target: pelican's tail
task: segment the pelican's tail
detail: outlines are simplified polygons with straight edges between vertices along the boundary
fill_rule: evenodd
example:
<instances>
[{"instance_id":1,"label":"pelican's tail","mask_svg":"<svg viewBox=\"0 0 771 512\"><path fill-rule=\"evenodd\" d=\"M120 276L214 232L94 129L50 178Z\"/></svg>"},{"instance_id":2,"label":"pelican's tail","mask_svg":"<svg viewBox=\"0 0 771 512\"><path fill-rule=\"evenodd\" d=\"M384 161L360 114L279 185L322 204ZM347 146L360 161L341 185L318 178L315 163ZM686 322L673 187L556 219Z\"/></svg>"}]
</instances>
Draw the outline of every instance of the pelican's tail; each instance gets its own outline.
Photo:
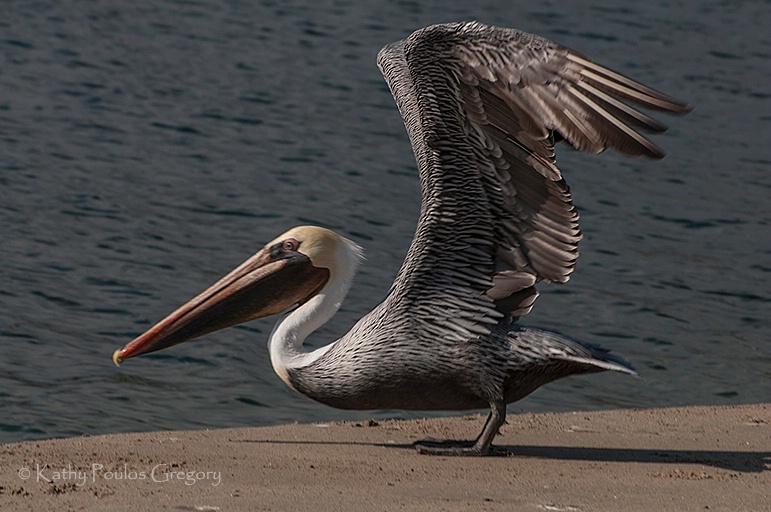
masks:
<instances>
[{"instance_id":1,"label":"pelican's tail","mask_svg":"<svg viewBox=\"0 0 771 512\"><path fill-rule=\"evenodd\" d=\"M623 358L596 344L581 342L556 332L537 328L518 326L517 344L528 347L529 351L535 350L553 362L558 363L560 367L565 363L571 363L569 373L592 373L606 370L620 372L636 376L638 375L633 365Z\"/></svg>"},{"instance_id":2,"label":"pelican's tail","mask_svg":"<svg viewBox=\"0 0 771 512\"><path fill-rule=\"evenodd\" d=\"M578 356L568 358L574 361L595 366L601 369L621 372L636 376L639 376L633 365L627 361L622 357L612 353L608 350L596 344L591 344L580 342L574 342L580 344L591 352L591 357L587 358Z\"/></svg>"}]
</instances>

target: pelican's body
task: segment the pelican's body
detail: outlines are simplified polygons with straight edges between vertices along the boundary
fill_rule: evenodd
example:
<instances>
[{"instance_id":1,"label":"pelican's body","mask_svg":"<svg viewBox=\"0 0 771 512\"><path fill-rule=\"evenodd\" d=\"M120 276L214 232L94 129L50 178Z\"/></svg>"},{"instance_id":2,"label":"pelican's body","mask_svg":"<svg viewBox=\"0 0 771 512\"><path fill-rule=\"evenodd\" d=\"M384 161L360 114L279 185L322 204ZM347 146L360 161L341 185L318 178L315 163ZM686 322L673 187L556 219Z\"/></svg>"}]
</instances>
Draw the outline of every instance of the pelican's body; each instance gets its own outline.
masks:
<instances>
[{"instance_id":1,"label":"pelican's body","mask_svg":"<svg viewBox=\"0 0 771 512\"><path fill-rule=\"evenodd\" d=\"M577 212L554 158L554 141L564 139L578 149L599 153L609 146L629 154L661 158L664 153L634 129L663 132L664 126L620 100L628 100L665 111L687 112L688 106L595 64L568 49L533 35L472 22L431 26L383 49L377 58L406 124L420 172L423 202L417 230L405 260L386 298L340 339L313 351L303 345L305 338L335 314L349 289L362 254L357 244L329 230L310 226L296 227L272 241L243 264L114 355L115 363L239 323L285 311L269 337L269 351L274 371L293 389L319 402L345 409L463 410L490 407L491 413L480 436L472 443L420 445L425 453L486 454L505 416L505 406L549 382L567 375L611 370L634 374L631 365L602 349L549 331L521 326L517 319L529 312L537 296L535 286L539 281L566 282L574 267L580 235Z\"/></svg>"}]
</instances>

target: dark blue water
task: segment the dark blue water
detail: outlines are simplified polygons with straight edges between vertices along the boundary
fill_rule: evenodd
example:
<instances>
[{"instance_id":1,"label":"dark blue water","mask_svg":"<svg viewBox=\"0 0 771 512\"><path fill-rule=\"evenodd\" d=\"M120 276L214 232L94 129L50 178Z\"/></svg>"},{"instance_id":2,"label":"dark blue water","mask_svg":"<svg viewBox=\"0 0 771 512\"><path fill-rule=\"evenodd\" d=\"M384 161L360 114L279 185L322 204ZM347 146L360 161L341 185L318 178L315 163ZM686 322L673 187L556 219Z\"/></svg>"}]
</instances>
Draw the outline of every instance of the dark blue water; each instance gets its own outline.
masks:
<instances>
[{"instance_id":1,"label":"dark blue water","mask_svg":"<svg viewBox=\"0 0 771 512\"><path fill-rule=\"evenodd\" d=\"M312 402L286 388L270 369L265 346L271 319L235 328L115 368L111 353L290 226L302 223L324 224L358 241L367 251L367 262L340 314L310 340L318 346L337 337L384 296L411 238L419 208L419 186L406 133L374 61L379 48L426 24L474 18L541 34L697 106L691 116L666 119L673 128L657 141L670 153L661 161L580 155L565 148L557 157L574 191L585 234L577 272L567 286L541 286L543 293L527 323L554 328L608 346L638 365L642 380L607 374L561 381L510 407L514 412L771 401L771 129L769 4L765 2L589 2L576 11L559 2L311 2L229 1L125 2L101 0L74 2L5 0L0 24L0 441L153 429L223 427L414 414L341 412Z\"/></svg>"}]
</instances>

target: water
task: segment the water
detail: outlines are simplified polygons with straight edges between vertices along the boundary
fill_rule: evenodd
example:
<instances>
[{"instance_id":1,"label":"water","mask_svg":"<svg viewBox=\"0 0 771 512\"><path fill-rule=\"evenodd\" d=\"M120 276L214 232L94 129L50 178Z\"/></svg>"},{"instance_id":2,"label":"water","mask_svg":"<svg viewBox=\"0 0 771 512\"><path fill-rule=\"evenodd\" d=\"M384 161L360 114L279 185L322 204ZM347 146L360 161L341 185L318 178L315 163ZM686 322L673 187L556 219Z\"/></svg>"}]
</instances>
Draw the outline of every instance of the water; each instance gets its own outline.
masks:
<instances>
[{"instance_id":1,"label":"water","mask_svg":"<svg viewBox=\"0 0 771 512\"><path fill-rule=\"evenodd\" d=\"M259 2L209 0L166 2L69 1L4 1L0 25L0 224L3 230L0 275L0 441L157 429L209 428L386 416L412 417L420 413L339 411L314 403L286 388L270 369L264 346L273 321L256 321L114 368L111 353L287 228L300 223L324 224L360 242L367 250L367 262L340 314L311 339L317 346L337 337L384 296L411 238L419 207L419 189L412 155L400 119L374 61L378 48L430 23L473 18L539 33L697 106L691 116L666 119L673 128L657 141L670 152L662 162L579 155L563 147L558 156L574 191L585 234L579 266L569 285L546 287L527 323L559 329L582 339L601 342L638 365L642 380L606 374L560 381L509 407L513 412L759 402L771 399L771 346L769 339L771 292L771 174L769 78L771 45L766 25L771 9L766 2L706 2L687 4L593 1L577 11L556 2Z\"/></svg>"}]
</instances>

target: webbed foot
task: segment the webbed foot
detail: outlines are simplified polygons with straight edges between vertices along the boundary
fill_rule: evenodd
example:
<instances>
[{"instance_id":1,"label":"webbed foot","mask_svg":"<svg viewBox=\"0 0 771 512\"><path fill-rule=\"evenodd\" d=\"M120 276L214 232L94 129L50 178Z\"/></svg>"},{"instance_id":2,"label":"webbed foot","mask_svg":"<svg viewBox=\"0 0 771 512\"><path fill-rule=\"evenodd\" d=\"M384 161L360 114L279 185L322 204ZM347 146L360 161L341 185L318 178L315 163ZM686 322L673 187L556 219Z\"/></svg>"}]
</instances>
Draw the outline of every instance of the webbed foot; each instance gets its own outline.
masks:
<instances>
[{"instance_id":1,"label":"webbed foot","mask_svg":"<svg viewBox=\"0 0 771 512\"><path fill-rule=\"evenodd\" d=\"M508 451L504 449L489 445L485 446L477 441L444 441L432 439L426 439L414 442L415 447L420 454L443 456L504 456L509 455Z\"/></svg>"}]
</instances>

